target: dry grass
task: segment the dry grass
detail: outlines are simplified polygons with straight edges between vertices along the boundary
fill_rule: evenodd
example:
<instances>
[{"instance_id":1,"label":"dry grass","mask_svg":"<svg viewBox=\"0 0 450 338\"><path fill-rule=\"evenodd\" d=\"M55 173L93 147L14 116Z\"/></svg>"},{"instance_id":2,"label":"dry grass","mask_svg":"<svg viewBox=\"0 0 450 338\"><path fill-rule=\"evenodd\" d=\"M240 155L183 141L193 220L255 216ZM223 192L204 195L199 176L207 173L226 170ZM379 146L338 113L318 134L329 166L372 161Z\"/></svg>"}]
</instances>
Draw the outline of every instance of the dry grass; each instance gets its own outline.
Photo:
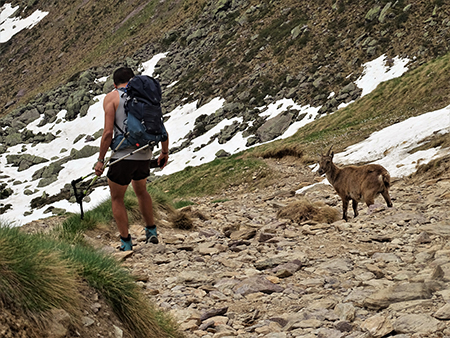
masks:
<instances>
[{"instance_id":1,"label":"dry grass","mask_svg":"<svg viewBox=\"0 0 450 338\"><path fill-rule=\"evenodd\" d=\"M282 158L287 156L291 156L295 157L302 158L304 154L303 148L298 144L283 144L281 143L279 147L273 148L258 148L251 156L266 158Z\"/></svg>"},{"instance_id":2,"label":"dry grass","mask_svg":"<svg viewBox=\"0 0 450 338\"><path fill-rule=\"evenodd\" d=\"M419 166L418 170L413 174L409 178L414 182L421 182L425 180L434 180L442 178L449 178L450 168L450 155L445 156L429 162L429 163Z\"/></svg>"},{"instance_id":3,"label":"dry grass","mask_svg":"<svg viewBox=\"0 0 450 338\"><path fill-rule=\"evenodd\" d=\"M335 209L324 204L319 202L313 203L303 197L278 211L277 216L279 218L291 219L293 221L299 224L303 222L312 220L321 223L327 223L329 224L339 220L340 216L339 212Z\"/></svg>"},{"instance_id":4,"label":"dry grass","mask_svg":"<svg viewBox=\"0 0 450 338\"><path fill-rule=\"evenodd\" d=\"M412 154L419 151L428 150L428 149L440 147L445 148L450 148L450 134L434 134L427 138L418 146L410 151L408 152Z\"/></svg>"},{"instance_id":5,"label":"dry grass","mask_svg":"<svg viewBox=\"0 0 450 338\"><path fill-rule=\"evenodd\" d=\"M193 208L190 205L175 211L170 218L172 224L174 228L185 230L189 230L193 229L194 225L193 220L194 218L199 220L206 221L208 218L202 213L200 211Z\"/></svg>"},{"instance_id":6,"label":"dry grass","mask_svg":"<svg viewBox=\"0 0 450 338\"><path fill-rule=\"evenodd\" d=\"M188 212L184 211L180 211L173 214L170 218L170 220L174 227L178 229L185 230L191 230L193 227L193 222Z\"/></svg>"}]
</instances>

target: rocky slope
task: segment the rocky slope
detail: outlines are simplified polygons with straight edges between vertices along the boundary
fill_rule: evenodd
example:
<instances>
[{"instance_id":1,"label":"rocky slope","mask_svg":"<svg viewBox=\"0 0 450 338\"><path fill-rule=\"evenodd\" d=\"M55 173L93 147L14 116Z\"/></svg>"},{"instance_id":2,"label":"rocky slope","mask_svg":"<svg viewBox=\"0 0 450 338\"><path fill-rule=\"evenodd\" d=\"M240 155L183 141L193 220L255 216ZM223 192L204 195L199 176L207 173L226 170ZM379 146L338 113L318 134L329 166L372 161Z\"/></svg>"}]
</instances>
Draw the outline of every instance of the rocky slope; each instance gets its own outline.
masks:
<instances>
[{"instance_id":1,"label":"rocky slope","mask_svg":"<svg viewBox=\"0 0 450 338\"><path fill-rule=\"evenodd\" d=\"M196 226L191 230L181 230L170 227L164 214L159 223L160 245L145 245L141 224L131 225L131 233L136 244L132 254L117 251L118 241L115 226L87 234L87 239L93 244L117 257L134 276L150 300L175 315L188 338L238 337L367 338L371 337L424 338L450 337L450 261L449 230L450 182L447 159L413 178L393 179L391 196L395 207L387 208L380 196L373 207L360 206L360 215L347 223L341 220L329 224L311 221L297 222L277 217L278 211L303 197L293 193L297 188L322 180L294 158L288 157L267 162L279 175L276 183L264 189L249 192L245 185L233 188L219 195L193 199L197 203L185 210ZM341 203L331 186L317 185L302 194L312 202L321 202L340 211ZM47 225L44 219L24 228L43 228ZM93 338L96 324L92 324ZM100 308L99 315L106 309Z\"/></svg>"},{"instance_id":2,"label":"rocky slope","mask_svg":"<svg viewBox=\"0 0 450 338\"><path fill-rule=\"evenodd\" d=\"M385 54L387 67L398 56L412 60L408 67L412 69L447 52L450 21L450 5L440 1L369 1L359 4L348 1L263 1L235 0L186 2L183 7L180 2L165 3L151 10L145 6L137 6L132 10L120 1L108 0L103 11L92 2L79 0L70 6L50 1L29 1L25 14L37 8L49 11L49 15L31 31L23 31L7 44L1 46L0 70L5 80L0 86L0 154L17 145L50 142L58 136L51 133L37 134L25 129L27 124L43 116L40 126L56 123L58 111L66 110L65 119L70 121L85 114L96 96L111 89L111 81L96 84L95 79L108 76L121 64L138 69L139 63L147 61L157 53L168 53L158 64L155 72L163 86L165 112L169 112L179 105L196 100L199 107L214 97L223 97L227 102L214 114L199 116L192 131L187 129L182 145L171 149L172 154L190 145L194 140L224 120L236 118L235 122L214 135L208 142L225 143L241 131L248 147L270 141L284 133L290 125L305 118L298 110L289 108L268 121L257 108L287 97L298 104L320 107L320 115L335 111L339 105L359 98L362 90L353 83L361 74L363 63ZM8 156L7 163L23 170L41 161L50 162L46 168L35 172L29 180L38 180L42 189L57 180L59 173L70 158L89 157L99 149L95 146L88 146L83 151L54 161L30 156L26 150ZM424 103L420 97L408 97L407 102L422 102L419 110L412 104L403 106L409 116L444 107L449 104L448 81L443 81L441 91L427 95L434 98ZM73 64L88 59L87 52L103 46L98 40L104 31L106 40L124 38L122 54L118 54L116 45L90 63ZM18 182L0 171L0 200L11 196ZM70 196L70 186L66 185L59 193L46 200L38 198L33 201L34 208ZM119 34L119 27L128 27L136 18L140 18L139 28L129 28L131 37ZM148 35L154 24L160 25L159 35ZM6 212L12 205L0 203L0 214ZM89 140L97 142L101 134L99 129ZM63 75L71 74L55 82L53 74ZM14 5L24 6L24 1L13 1ZM180 22L174 19L174 13L179 13ZM117 13L113 20L108 20L112 12ZM48 46L44 54L40 48ZM153 20L144 20L149 14ZM45 87L40 81L45 77Z\"/></svg>"},{"instance_id":3,"label":"rocky slope","mask_svg":"<svg viewBox=\"0 0 450 338\"><path fill-rule=\"evenodd\" d=\"M0 86L0 106L8 113L34 98L71 81L88 69L110 66L116 62L145 61L148 54L167 52L168 56L161 65L160 75L164 85L176 83L168 91L168 109L175 107L185 99L202 101L218 96L249 109L264 104L264 98L290 97L300 104L324 105L323 113L333 111L340 103L358 96L358 92L344 90L362 71L361 65L383 54L391 58L398 56L410 58L414 67L448 52L450 5L442 1L367 1L360 3L349 1L303 1L285 0L281 1L231 0L177 1L142 4L109 0L97 7L94 1L79 0L69 4L45 0L27 2L14 0L12 5L19 5L18 15L26 15L36 9L50 12L33 30L24 30L0 48L1 53L0 68L5 80ZM337 94L330 98L332 92Z\"/></svg>"}]
</instances>

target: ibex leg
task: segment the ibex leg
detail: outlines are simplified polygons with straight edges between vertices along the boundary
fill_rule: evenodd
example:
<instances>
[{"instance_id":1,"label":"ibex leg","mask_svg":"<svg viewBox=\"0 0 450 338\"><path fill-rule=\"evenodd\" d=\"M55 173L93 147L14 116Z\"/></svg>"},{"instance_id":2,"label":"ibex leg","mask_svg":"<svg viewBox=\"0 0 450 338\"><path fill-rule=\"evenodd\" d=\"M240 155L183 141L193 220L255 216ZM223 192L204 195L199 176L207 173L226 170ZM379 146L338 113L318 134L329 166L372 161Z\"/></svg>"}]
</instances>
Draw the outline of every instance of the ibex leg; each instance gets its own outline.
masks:
<instances>
[{"instance_id":1,"label":"ibex leg","mask_svg":"<svg viewBox=\"0 0 450 338\"><path fill-rule=\"evenodd\" d=\"M358 203L357 201L353 199L352 202L352 206L354 213L354 217L357 217L358 215L358 211L357 209Z\"/></svg>"},{"instance_id":2,"label":"ibex leg","mask_svg":"<svg viewBox=\"0 0 450 338\"><path fill-rule=\"evenodd\" d=\"M349 201L348 199L342 199L343 203L343 219L346 221L348 221L347 213Z\"/></svg>"},{"instance_id":3,"label":"ibex leg","mask_svg":"<svg viewBox=\"0 0 450 338\"><path fill-rule=\"evenodd\" d=\"M388 207L392 207L393 205L392 200L391 202L390 196L387 190L386 190L381 193L384 199L385 200Z\"/></svg>"}]
</instances>

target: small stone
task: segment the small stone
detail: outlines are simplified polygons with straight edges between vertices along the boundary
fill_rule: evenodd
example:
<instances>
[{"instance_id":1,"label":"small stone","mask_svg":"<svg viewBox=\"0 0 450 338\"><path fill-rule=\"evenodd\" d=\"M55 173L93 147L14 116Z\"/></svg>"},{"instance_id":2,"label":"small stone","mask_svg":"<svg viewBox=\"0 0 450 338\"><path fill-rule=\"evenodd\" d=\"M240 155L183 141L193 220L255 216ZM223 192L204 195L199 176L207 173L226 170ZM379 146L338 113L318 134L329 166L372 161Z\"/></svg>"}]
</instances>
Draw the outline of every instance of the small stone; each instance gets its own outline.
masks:
<instances>
[{"instance_id":1,"label":"small stone","mask_svg":"<svg viewBox=\"0 0 450 338\"><path fill-rule=\"evenodd\" d=\"M82 317L82 322L83 326L88 327L94 324L95 322L92 318L85 316Z\"/></svg>"}]
</instances>

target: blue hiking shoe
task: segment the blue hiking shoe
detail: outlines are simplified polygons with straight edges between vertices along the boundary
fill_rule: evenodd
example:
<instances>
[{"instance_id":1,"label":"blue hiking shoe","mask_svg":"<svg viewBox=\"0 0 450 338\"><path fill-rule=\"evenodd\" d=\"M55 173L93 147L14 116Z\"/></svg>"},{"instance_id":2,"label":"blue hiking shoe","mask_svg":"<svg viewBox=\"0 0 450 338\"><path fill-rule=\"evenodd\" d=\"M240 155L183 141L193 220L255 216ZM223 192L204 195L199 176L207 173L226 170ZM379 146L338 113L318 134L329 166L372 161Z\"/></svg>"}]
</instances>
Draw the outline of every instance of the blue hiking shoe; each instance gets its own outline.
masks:
<instances>
[{"instance_id":1,"label":"blue hiking shoe","mask_svg":"<svg viewBox=\"0 0 450 338\"><path fill-rule=\"evenodd\" d=\"M132 242L131 235L129 235L127 236L129 237L124 239L121 235L120 238L121 242L120 251L131 251L133 246Z\"/></svg>"},{"instance_id":2,"label":"blue hiking shoe","mask_svg":"<svg viewBox=\"0 0 450 338\"><path fill-rule=\"evenodd\" d=\"M157 237L158 236L157 233L156 226L152 225L154 226L146 226L145 229L146 239L146 243L158 244L159 242L159 241Z\"/></svg>"}]
</instances>

